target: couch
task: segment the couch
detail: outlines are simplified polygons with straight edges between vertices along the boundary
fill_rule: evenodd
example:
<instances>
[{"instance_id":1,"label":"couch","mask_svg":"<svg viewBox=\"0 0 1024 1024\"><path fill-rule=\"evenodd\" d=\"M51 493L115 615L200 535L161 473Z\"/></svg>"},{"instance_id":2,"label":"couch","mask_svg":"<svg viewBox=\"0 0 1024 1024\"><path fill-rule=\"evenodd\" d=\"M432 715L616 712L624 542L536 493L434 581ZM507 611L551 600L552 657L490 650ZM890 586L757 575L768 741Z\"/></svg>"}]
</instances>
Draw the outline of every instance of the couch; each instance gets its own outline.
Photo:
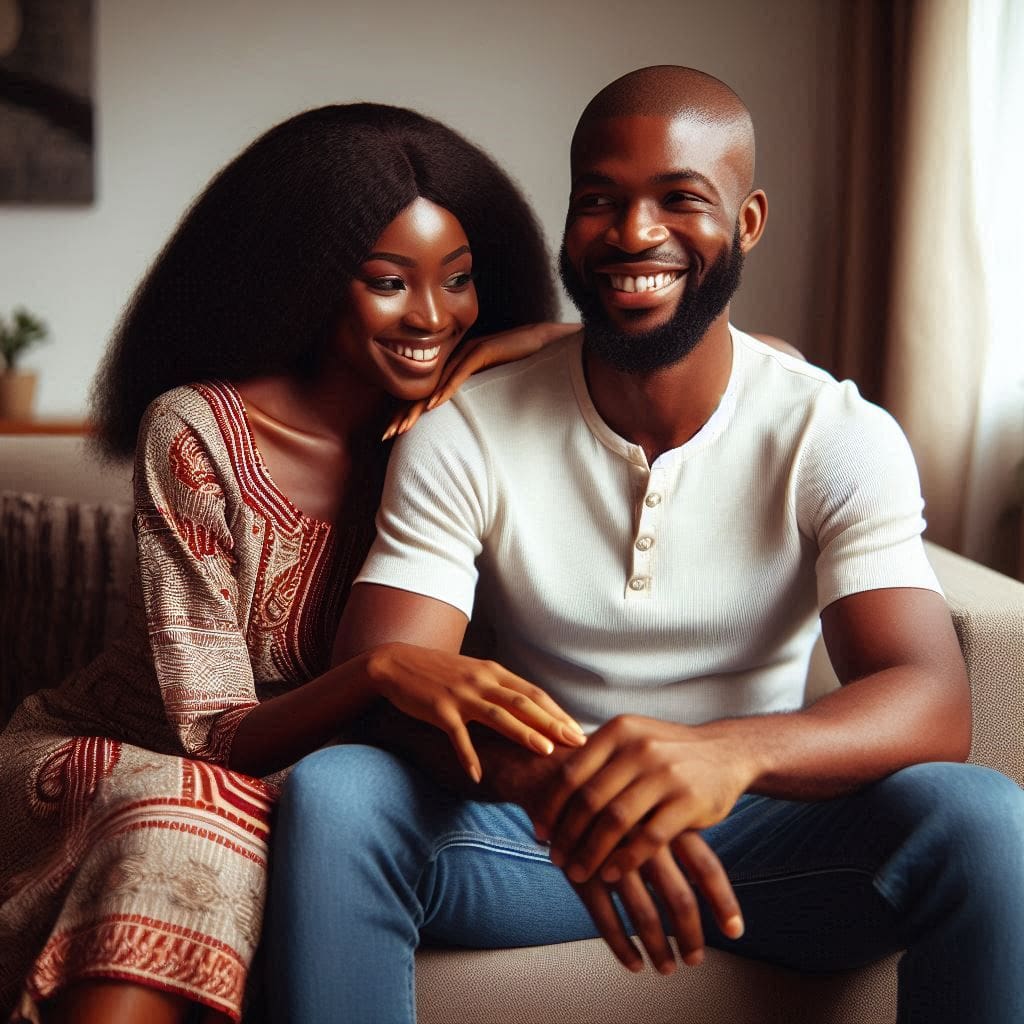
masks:
<instances>
[{"instance_id":1,"label":"couch","mask_svg":"<svg viewBox=\"0 0 1024 1024\"><path fill-rule=\"evenodd\" d=\"M747 961L712 949L703 965L664 978L649 970L636 977L620 967L599 939L547 947L490 951L426 949L416 956L420 1024L659 1024L665 1022L712 1024L884 1024L895 1021L896 956L863 970L836 975L805 976ZM129 469L95 463L81 437L0 436L0 722L27 691L57 682L69 669L86 659L119 629L133 566ZM1024 785L1024 585L930 544L928 551L944 587L971 678L975 725L971 760L997 768ZM809 699L836 683L822 649L815 651L808 686Z\"/></svg>"}]
</instances>

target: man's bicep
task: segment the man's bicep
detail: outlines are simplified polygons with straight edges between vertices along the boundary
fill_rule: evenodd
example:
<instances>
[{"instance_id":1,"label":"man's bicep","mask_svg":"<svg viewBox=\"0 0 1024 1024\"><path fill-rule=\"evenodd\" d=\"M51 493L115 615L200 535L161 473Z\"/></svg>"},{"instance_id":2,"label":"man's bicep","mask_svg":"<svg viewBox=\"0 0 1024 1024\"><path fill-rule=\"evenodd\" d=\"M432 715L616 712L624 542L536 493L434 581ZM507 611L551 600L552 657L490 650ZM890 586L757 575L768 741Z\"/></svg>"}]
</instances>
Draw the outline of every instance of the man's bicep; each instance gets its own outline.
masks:
<instances>
[{"instance_id":1,"label":"man's bicep","mask_svg":"<svg viewBox=\"0 0 1024 1024\"><path fill-rule=\"evenodd\" d=\"M840 682L846 683L890 668L915 667L925 670L933 678L956 688L964 686L965 674L961 653L946 602L942 595L930 590L909 587L905 588L883 588L850 595L834 602L824 609L821 616L824 640Z\"/></svg>"},{"instance_id":2,"label":"man's bicep","mask_svg":"<svg viewBox=\"0 0 1024 1024\"><path fill-rule=\"evenodd\" d=\"M408 591L373 583L359 583L353 586L336 638L332 661L338 664L365 650L384 644L398 642L457 653L461 647L468 620L464 613L443 601Z\"/></svg>"}]
</instances>

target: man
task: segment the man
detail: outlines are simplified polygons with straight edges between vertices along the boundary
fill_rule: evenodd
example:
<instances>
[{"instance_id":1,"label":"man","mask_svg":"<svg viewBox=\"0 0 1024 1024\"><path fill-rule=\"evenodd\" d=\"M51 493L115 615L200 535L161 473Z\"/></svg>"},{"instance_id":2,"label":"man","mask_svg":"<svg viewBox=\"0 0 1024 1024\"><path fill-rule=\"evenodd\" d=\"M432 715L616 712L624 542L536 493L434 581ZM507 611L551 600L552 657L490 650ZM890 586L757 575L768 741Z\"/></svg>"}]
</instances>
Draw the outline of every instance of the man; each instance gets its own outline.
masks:
<instances>
[{"instance_id":1,"label":"man","mask_svg":"<svg viewBox=\"0 0 1024 1024\"><path fill-rule=\"evenodd\" d=\"M586 108L571 143L572 187L562 255L562 279L584 317L584 335L472 380L454 401L426 419L394 453L375 546L345 613L340 654L398 642L457 651L478 589L499 636L499 662L545 689L592 732L586 745L537 756L477 730L484 781L450 791L449 754L415 728L390 734L425 770L369 747L335 747L298 766L282 803L272 929L293 1019L412 1020L412 954L420 938L475 947L535 944L602 935L627 968L642 968L633 932L662 972L677 968L665 934L673 931L685 964L698 964L705 942L798 969L828 970L860 965L902 948L900 1021L1023 1020L1024 793L1000 774L959 763L970 744L970 694L955 634L920 540L922 504L910 450L891 418L827 374L770 350L730 327L728 302L765 225L766 199L753 185L754 141L749 112L724 84L690 68L654 67L631 73L607 86ZM802 684L818 615L841 689L802 709Z\"/></svg>"}]
</instances>

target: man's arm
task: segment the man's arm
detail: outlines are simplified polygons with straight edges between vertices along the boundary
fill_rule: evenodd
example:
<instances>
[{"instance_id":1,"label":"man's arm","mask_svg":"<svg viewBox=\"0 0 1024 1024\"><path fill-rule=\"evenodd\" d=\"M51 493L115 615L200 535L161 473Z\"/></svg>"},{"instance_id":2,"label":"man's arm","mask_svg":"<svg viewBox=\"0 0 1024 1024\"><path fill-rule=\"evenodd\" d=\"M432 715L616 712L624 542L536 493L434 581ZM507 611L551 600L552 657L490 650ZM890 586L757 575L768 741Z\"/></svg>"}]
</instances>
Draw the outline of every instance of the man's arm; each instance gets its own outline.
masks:
<instances>
[{"instance_id":1,"label":"man's arm","mask_svg":"<svg viewBox=\"0 0 1024 1024\"><path fill-rule=\"evenodd\" d=\"M855 594L834 602L822 612L824 638L842 687L800 712L716 721L693 728L634 717L617 719L592 736L586 748L567 758L536 816L542 832L551 836L553 861L564 865L571 879L582 883L598 872L608 882L640 865L686 830L704 828L722 819L742 793L750 791L781 798L807 800L839 796L916 762L965 759L970 746L970 697L965 668L944 598L930 590L891 588Z\"/></svg>"}]
</instances>

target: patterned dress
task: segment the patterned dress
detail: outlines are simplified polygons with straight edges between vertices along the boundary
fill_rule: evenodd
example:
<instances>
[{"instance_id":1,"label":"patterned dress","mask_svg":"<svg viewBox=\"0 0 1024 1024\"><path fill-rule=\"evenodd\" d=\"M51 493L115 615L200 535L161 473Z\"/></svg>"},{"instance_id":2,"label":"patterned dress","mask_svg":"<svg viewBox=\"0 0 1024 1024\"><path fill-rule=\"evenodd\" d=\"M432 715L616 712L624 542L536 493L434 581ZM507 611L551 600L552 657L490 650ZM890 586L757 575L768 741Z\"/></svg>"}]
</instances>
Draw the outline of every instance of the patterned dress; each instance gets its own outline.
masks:
<instances>
[{"instance_id":1,"label":"patterned dress","mask_svg":"<svg viewBox=\"0 0 1024 1024\"><path fill-rule=\"evenodd\" d=\"M266 877L268 825L277 780L252 778L225 768L236 727L252 706L324 672L343 602L370 543L386 457L383 446L365 454L363 479L353 482L343 528L304 516L274 485L255 446L240 395L227 383L206 383L175 389L153 402L142 424L135 468L135 512L139 568L128 625L118 643L59 687L27 698L0 737L0 783L4 797L0 825L0 1020L35 1019L34 1005L77 978L125 979L180 994L240 1020L247 973L261 928Z\"/></svg>"}]
</instances>

